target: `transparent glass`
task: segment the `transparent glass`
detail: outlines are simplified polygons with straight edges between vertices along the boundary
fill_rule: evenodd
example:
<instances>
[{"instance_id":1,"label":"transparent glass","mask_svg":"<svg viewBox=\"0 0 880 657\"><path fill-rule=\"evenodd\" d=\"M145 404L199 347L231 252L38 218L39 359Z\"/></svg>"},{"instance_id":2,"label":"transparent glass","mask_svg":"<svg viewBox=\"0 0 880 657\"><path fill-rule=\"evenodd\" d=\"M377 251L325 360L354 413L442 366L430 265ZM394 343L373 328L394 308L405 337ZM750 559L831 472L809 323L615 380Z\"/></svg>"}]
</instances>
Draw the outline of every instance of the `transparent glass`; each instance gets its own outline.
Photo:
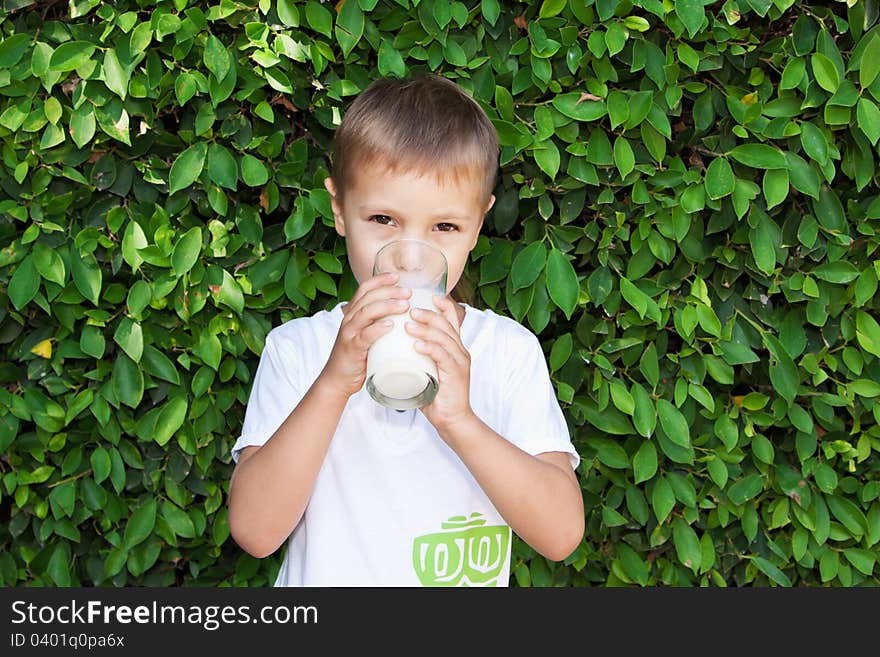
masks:
<instances>
[{"instance_id":1,"label":"transparent glass","mask_svg":"<svg viewBox=\"0 0 880 657\"><path fill-rule=\"evenodd\" d=\"M435 362L429 357L414 350L415 337L406 332L404 325L410 318L409 312L413 308L437 309L432 300L433 295L445 296L448 270L446 258L441 251L429 243L418 240L406 239L388 243L379 250L374 260L373 275L395 271L399 276L398 285L412 290L409 309L403 313L388 316L394 323L392 330L381 337L372 345L368 353L366 387L372 398L381 405L400 411L419 408L430 403L436 395L438 388L438 375Z\"/></svg>"}]
</instances>

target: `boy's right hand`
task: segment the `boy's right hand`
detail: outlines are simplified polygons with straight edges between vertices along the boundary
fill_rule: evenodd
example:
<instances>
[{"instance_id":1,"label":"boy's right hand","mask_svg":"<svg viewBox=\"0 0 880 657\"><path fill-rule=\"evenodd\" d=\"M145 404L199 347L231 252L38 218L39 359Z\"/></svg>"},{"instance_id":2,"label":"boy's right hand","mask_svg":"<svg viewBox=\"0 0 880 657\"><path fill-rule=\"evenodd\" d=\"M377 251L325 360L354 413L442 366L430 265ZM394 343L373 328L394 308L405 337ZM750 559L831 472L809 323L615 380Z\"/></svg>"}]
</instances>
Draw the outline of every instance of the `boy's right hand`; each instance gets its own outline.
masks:
<instances>
[{"instance_id":1,"label":"boy's right hand","mask_svg":"<svg viewBox=\"0 0 880 657\"><path fill-rule=\"evenodd\" d=\"M384 273L366 280L358 287L351 301L342 307L343 318L331 353L320 377L334 389L349 397L359 391L365 383L368 350L377 339L391 331L394 323L384 317L407 312L411 290L396 286L398 274Z\"/></svg>"}]
</instances>

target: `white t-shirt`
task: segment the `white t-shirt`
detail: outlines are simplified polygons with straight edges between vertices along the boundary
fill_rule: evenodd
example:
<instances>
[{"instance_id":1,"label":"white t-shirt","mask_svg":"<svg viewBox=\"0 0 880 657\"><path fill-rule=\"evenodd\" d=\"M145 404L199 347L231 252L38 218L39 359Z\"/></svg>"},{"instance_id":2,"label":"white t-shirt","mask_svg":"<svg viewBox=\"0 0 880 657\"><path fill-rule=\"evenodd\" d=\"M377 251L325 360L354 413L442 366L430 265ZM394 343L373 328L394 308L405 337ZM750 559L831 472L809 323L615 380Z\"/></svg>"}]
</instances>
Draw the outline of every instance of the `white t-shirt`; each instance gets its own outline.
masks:
<instances>
[{"instance_id":1,"label":"white t-shirt","mask_svg":"<svg viewBox=\"0 0 880 657\"><path fill-rule=\"evenodd\" d=\"M300 524L292 532L275 586L508 586L512 536L508 526L455 452L441 438L420 410L398 412L375 403L365 388L348 399ZM503 437L531 455L552 451L568 452L573 470L580 459L570 440L568 428L553 389L541 345L533 333L512 319L465 305L466 314L461 327L461 339L471 355L470 402L477 417ZM264 444L293 410L326 365L343 317L341 303L332 309L289 321L269 332L252 387L241 434L231 451L236 463L243 447Z\"/></svg>"}]
</instances>

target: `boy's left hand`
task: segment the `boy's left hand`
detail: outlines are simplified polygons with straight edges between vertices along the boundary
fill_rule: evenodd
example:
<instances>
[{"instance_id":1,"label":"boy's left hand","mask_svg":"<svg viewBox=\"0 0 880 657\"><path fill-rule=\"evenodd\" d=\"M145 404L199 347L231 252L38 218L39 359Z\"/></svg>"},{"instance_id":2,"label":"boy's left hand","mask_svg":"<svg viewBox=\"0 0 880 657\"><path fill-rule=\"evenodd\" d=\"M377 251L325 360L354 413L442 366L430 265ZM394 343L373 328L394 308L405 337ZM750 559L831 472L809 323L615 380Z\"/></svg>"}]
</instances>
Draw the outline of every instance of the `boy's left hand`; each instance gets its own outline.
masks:
<instances>
[{"instance_id":1,"label":"boy's left hand","mask_svg":"<svg viewBox=\"0 0 880 657\"><path fill-rule=\"evenodd\" d=\"M414 308L409 312L412 320L406 323L407 332L417 338L416 350L434 360L438 368L439 386L437 394L433 401L420 409L426 417L442 436L451 426L467 420L473 415L469 395L470 373L470 354L461 341L459 320L454 300L434 294L433 301L440 312Z\"/></svg>"}]
</instances>

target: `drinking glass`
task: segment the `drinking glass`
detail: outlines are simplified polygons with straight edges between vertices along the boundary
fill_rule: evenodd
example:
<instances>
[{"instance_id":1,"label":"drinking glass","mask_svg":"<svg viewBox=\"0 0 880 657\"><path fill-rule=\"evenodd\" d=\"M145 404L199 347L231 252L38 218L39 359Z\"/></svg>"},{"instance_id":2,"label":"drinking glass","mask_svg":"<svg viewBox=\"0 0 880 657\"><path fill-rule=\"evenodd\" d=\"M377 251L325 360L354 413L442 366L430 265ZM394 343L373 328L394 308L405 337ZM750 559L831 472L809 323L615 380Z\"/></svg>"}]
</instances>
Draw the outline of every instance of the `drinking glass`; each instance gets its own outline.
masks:
<instances>
[{"instance_id":1,"label":"drinking glass","mask_svg":"<svg viewBox=\"0 0 880 657\"><path fill-rule=\"evenodd\" d=\"M388 316L394 323L392 330L375 341L368 352L366 387L372 398L380 404L399 411L419 408L430 403L436 395L438 388L438 375L435 362L428 356L415 351L416 338L405 331L404 325L410 318L409 312L413 308L437 310L432 300L433 295L446 296L447 262L442 252L427 242L411 239L402 239L385 244L376 254L373 269L373 276L388 272L398 273L398 286L411 289L410 306L405 312Z\"/></svg>"}]
</instances>

